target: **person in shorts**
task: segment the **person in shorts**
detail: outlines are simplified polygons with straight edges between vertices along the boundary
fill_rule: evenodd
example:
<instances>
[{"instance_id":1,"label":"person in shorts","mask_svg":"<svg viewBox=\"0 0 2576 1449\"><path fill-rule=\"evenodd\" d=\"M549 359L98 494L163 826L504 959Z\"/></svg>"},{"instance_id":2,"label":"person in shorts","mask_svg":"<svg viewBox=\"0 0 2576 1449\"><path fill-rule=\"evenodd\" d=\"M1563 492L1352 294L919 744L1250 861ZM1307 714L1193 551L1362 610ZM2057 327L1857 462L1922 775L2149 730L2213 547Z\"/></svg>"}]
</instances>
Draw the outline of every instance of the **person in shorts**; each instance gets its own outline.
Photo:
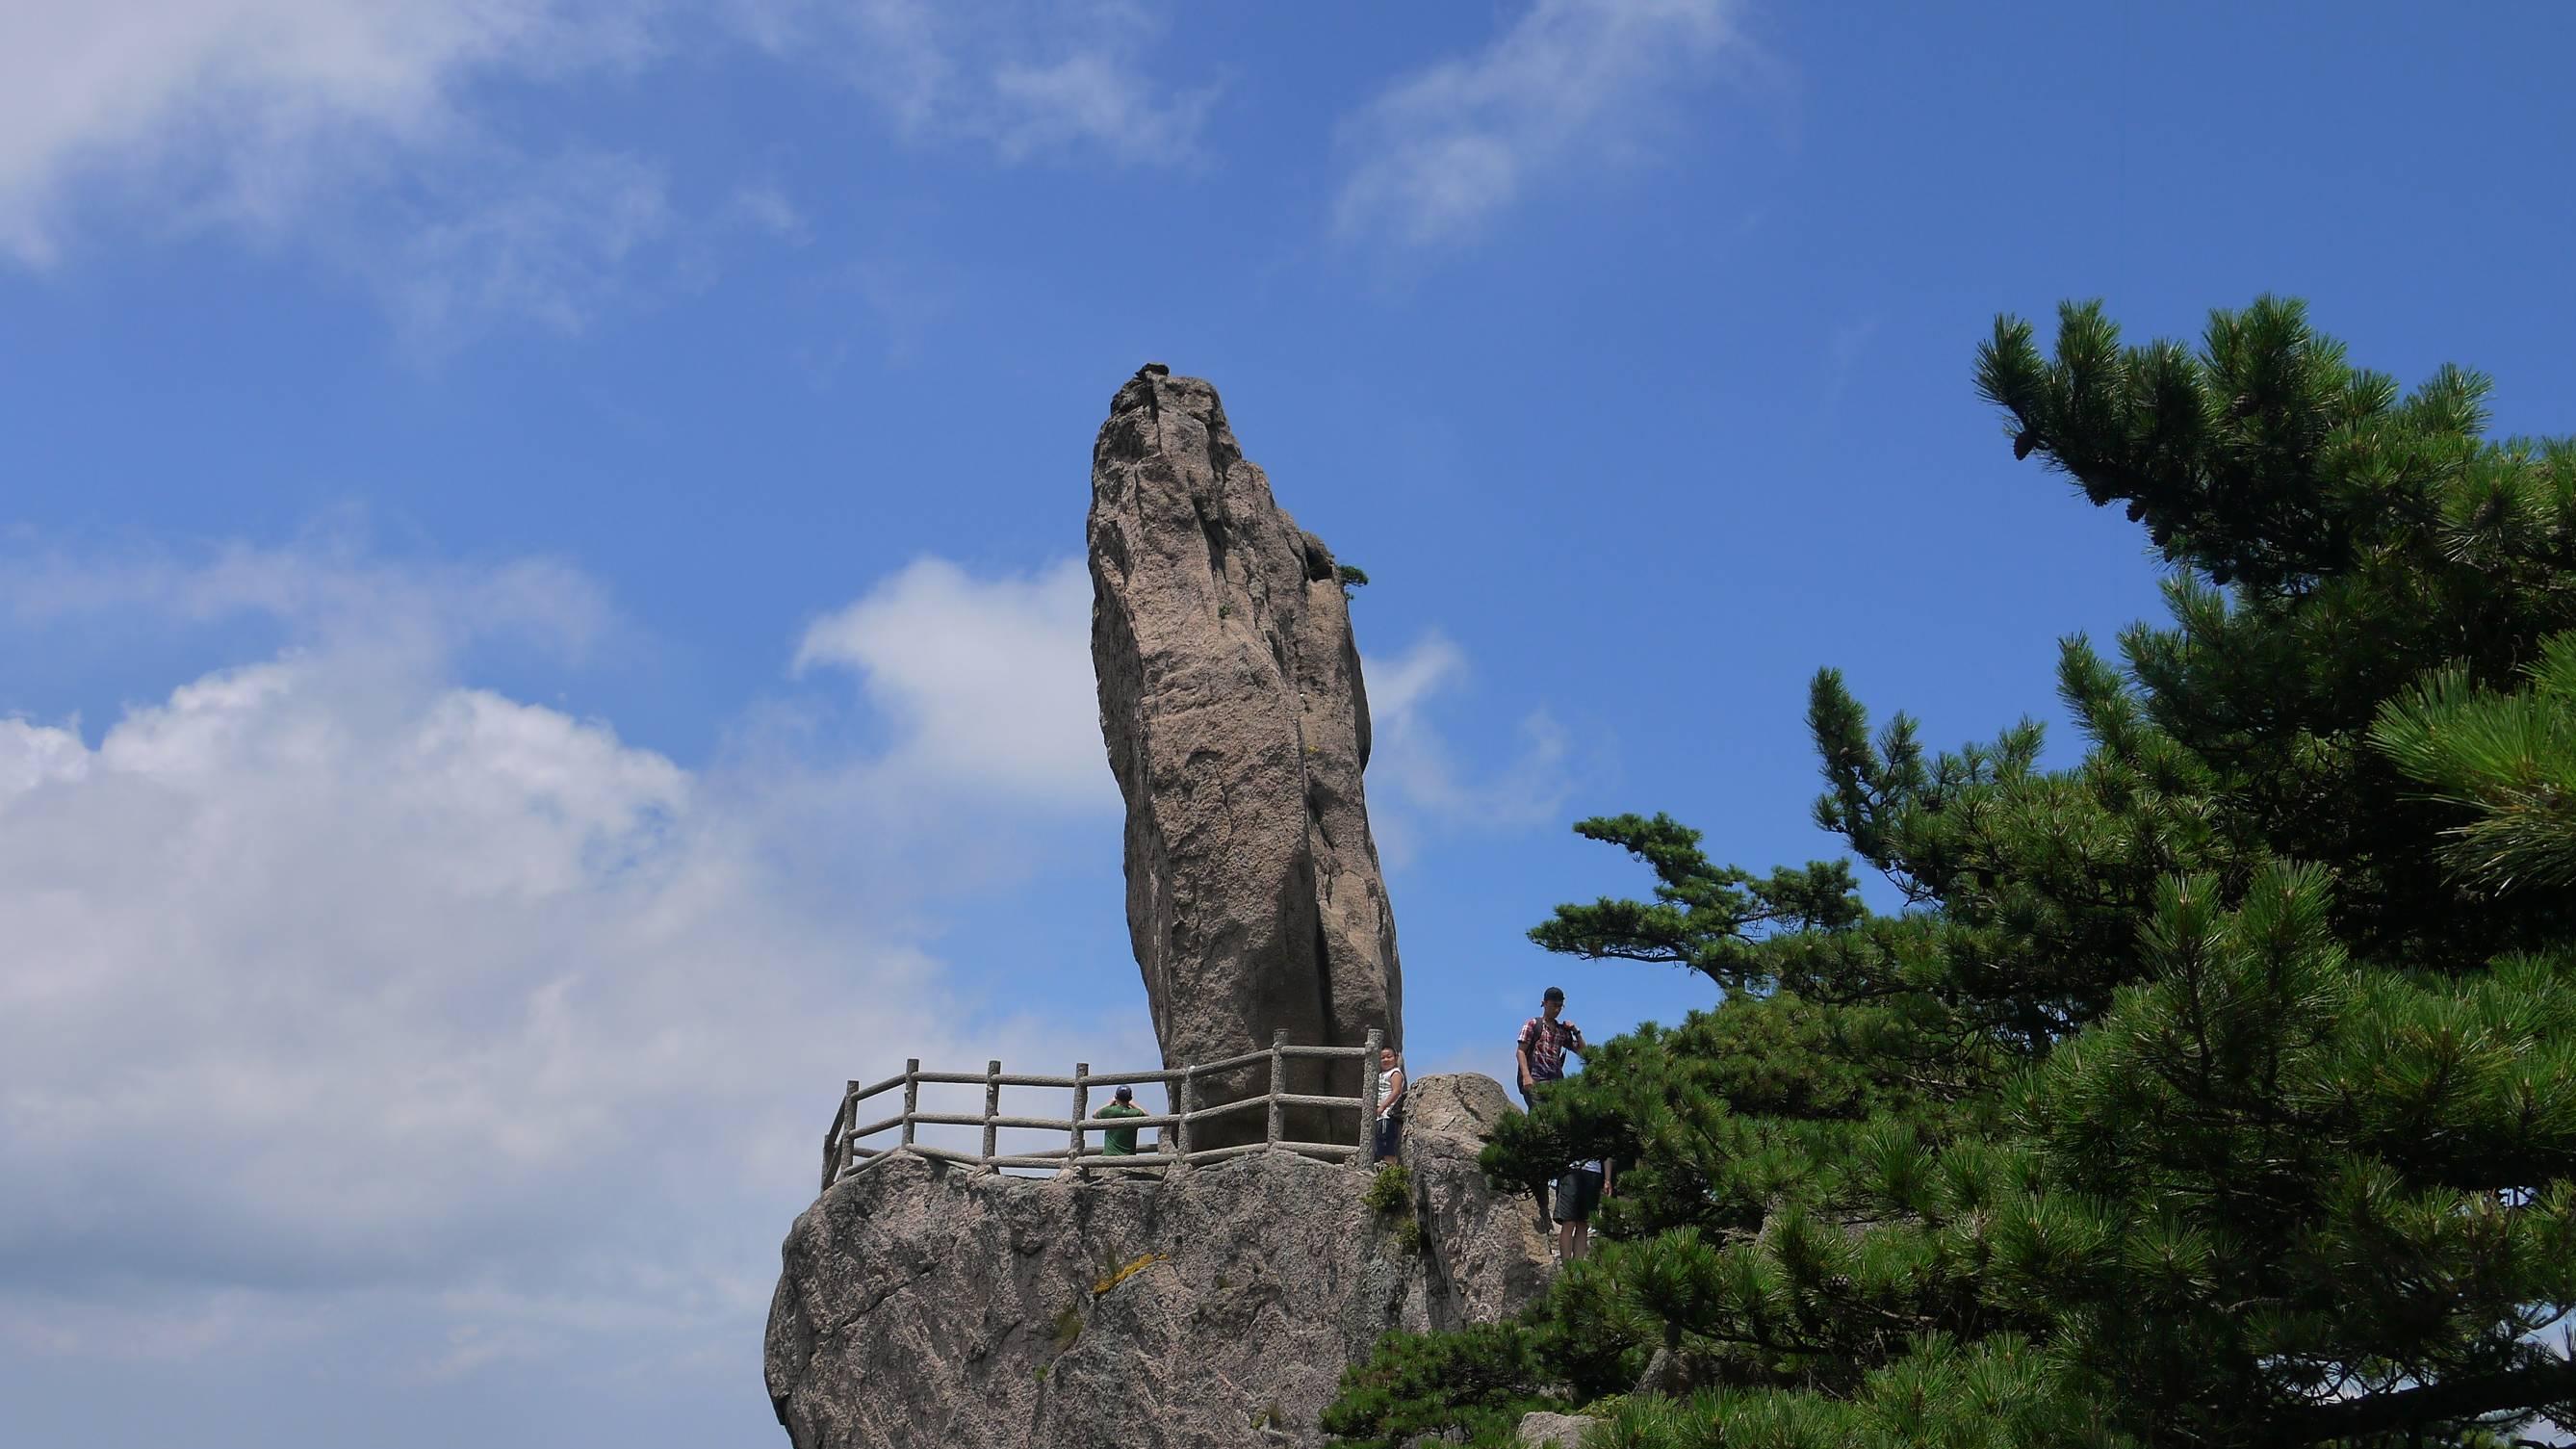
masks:
<instances>
[{"instance_id":1,"label":"person in shorts","mask_svg":"<svg viewBox=\"0 0 2576 1449\"><path fill-rule=\"evenodd\" d=\"M1590 1220L1609 1190L1609 1165L1607 1159L1591 1159L1575 1164L1557 1179L1554 1206L1559 1261L1576 1262L1588 1254Z\"/></svg>"}]
</instances>

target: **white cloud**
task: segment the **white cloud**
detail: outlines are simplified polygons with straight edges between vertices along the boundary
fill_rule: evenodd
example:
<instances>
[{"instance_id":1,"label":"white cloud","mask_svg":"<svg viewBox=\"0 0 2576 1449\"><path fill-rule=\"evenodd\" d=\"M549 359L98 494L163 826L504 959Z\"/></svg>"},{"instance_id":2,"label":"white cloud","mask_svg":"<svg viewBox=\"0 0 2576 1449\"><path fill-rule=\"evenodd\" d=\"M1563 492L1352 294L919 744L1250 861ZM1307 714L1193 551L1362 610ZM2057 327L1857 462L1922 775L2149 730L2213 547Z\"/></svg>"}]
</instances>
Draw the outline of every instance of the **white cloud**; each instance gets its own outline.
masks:
<instances>
[{"instance_id":1,"label":"white cloud","mask_svg":"<svg viewBox=\"0 0 2576 1449\"><path fill-rule=\"evenodd\" d=\"M552 83L605 67L631 69L651 58L662 0L92 0L92 4L0 6L0 254L39 269L61 260L86 226L115 225L172 235L211 228L309 256L379 298L412 348L435 353L501 323L575 332L624 291L636 259L680 229L663 173L651 159L576 144L546 150L503 139L484 123L479 102L495 83Z\"/></svg>"},{"instance_id":2,"label":"white cloud","mask_svg":"<svg viewBox=\"0 0 2576 1449\"><path fill-rule=\"evenodd\" d=\"M776 1183L778 1147L802 1141L816 1091L932 1030L917 1008L924 963L886 945L864 952L769 890L726 841L721 808L671 762L553 711L416 679L392 699L385 676L310 657L212 674L125 718L66 770L61 739L0 731L0 777L45 776L0 803L0 932L12 945L0 1034L0 1157L19 1192L0 1213L6 1288L116 1281L176 1257L189 1277L245 1289L521 1276L548 1259L636 1247L586 1242L571 1210L689 1153L713 1176ZM890 1036L875 1046L859 1001Z\"/></svg>"},{"instance_id":3,"label":"white cloud","mask_svg":"<svg viewBox=\"0 0 2576 1449\"><path fill-rule=\"evenodd\" d=\"M363 527L352 525L317 532L286 547L225 543L185 557L158 550L109 559L41 549L0 556L0 620L26 627L97 614L132 613L197 625L250 613L283 623L297 642L327 646L361 640L376 655L399 650L405 667L417 668L470 640L500 634L577 660L617 633L621 622L603 590L585 574L557 560L531 556L484 567L386 560L368 552Z\"/></svg>"},{"instance_id":4,"label":"white cloud","mask_svg":"<svg viewBox=\"0 0 2576 1449\"><path fill-rule=\"evenodd\" d=\"M797 671L831 665L857 671L869 698L903 733L885 762L896 774L982 795L1069 806L1107 806L1117 799L1100 732L1089 644L1091 585L1083 562L1067 558L1029 577L977 580L949 561L924 557L887 579L859 600L809 626L794 657Z\"/></svg>"},{"instance_id":5,"label":"white cloud","mask_svg":"<svg viewBox=\"0 0 2576 1449\"><path fill-rule=\"evenodd\" d=\"M459 96L475 79L495 74L542 75L637 61L648 49L647 6L562 0L86 0L80 3L0 6L0 244L26 263L45 264L59 254L72 182L84 174L111 176L146 194L145 212L169 219L194 211L270 227L301 207L312 190L396 152L449 145L472 130Z\"/></svg>"},{"instance_id":6,"label":"white cloud","mask_svg":"<svg viewBox=\"0 0 2576 1449\"><path fill-rule=\"evenodd\" d=\"M78 781L86 775L90 762L76 729L35 726L22 719L0 719L0 803L45 784L60 781Z\"/></svg>"},{"instance_id":7,"label":"white cloud","mask_svg":"<svg viewBox=\"0 0 2576 1449\"><path fill-rule=\"evenodd\" d=\"M794 669L843 668L858 674L866 700L895 727L895 737L868 777L841 781L839 787L938 792L942 797L1090 810L1114 809L1118 797L1103 753L1089 650L1090 582L1082 561L1067 558L1030 575L980 579L945 559L923 557L882 581L860 599L809 625L795 656ZM1508 758L1483 771L1461 765L1456 747L1434 718L1438 701L1469 683L1468 657L1452 640L1434 630L1403 652L1364 660L1375 742L1368 780L1375 833L1389 860L1404 863L1427 837L1468 829L1515 829L1554 823L1571 788L1571 738L1543 708L1520 719Z\"/></svg>"},{"instance_id":8,"label":"white cloud","mask_svg":"<svg viewBox=\"0 0 2576 1449\"><path fill-rule=\"evenodd\" d=\"M1009 62L993 71L995 143L1012 158L1093 145L1125 162L1181 165L1197 158L1200 130L1215 92L1205 89L1161 98L1143 75L1112 51L1082 50L1045 63Z\"/></svg>"},{"instance_id":9,"label":"white cloud","mask_svg":"<svg viewBox=\"0 0 2576 1449\"><path fill-rule=\"evenodd\" d=\"M852 4L789 0L733 0L738 25L775 52L805 51L837 58L844 71L904 132L917 138L956 137L989 145L1006 161L1065 154L1097 154L1128 164L1181 165L1199 160L1202 125L1218 90L1213 84L1187 88L1164 85L1148 73L1146 57L1167 26L1154 10L1122 0L954 5L928 0L865 0Z\"/></svg>"},{"instance_id":10,"label":"white cloud","mask_svg":"<svg viewBox=\"0 0 2576 1449\"><path fill-rule=\"evenodd\" d=\"M328 1340L387 1344L385 1372L429 1379L533 1359L714 1364L731 1377L765 1307L777 1235L811 1193L821 1126L841 1079L883 1075L914 1053L934 1061L1150 1059L1142 1028L998 1019L928 956L873 882L804 873L829 833L857 835L935 876L959 841L859 790L828 820L795 801L810 777L729 763L696 772L620 739L611 726L458 684L431 620L481 620L551 567L319 570L243 550L231 565L57 567L98 609L121 578L164 613L247 598L337 619L297 653L204 675L117 719L92 748L68 727L0 718L0 1182L0 1351L93 1362L137 1355L214 1361ZM884 773L814 758L809 775Z\"/></svg>"},{"instance_id":11,"label":"white cloud","mask_svg":"<svg viewBox=\"0 0 2576 1449\"><path fill-rule=\"evenodd\" d=\"M1336 200L1334 225L1344 238L1383 235L1417 246L1463 239L1539 185L1635 146L1672 95L1706 72L1711 60L1739 40L1735 22L1741 0L1538 0L1508 29L1471 55L1447 59L1399 81L1343 123L1341 143L1357 159Z\"/></svg>"},{"instance_id":12,"label":"white cloud","mask_svg":"<svg viewBox=\"0 0 2576 1449\"><path fill-rule=\"evenodd\" d=\"M1555 822L1572 787L1569 734L1543 709L1530 711L1518 722L1516 752L1482 779L1463 778L1451 742L1432 720L1431 702L1465 683L1470 672L1465 654L1445 636L1433 630L1400 655L1364 660L1375 743L1369 772L1373 823L1382 850L1393 864L1410 860L1422 837L1463 829L1492 830L1524 829Z\"/></svg>"},{"instance_id":13,"label":"white cloud","mask_svg":"<svg viewBox=\"0 0 2576 1449\"><path fill-rule=\"evenodd\" d=\"M1117 848L1088 664L1088 577L1076 561L999 579L924 558L804 631L797 667L851 671L892 741L854 752L790 730L761 731L700 770L624 741L613 727L458 682L453 649L485 633L559 627L568 642L617 627L596 588L559 564L393 565L349 544L101 563L57 556L1 571L0 634L81 612L128 608L179 621L253 609L294 623L295 652L194 678L114 721L92 744L56 721L0 722L0 1181L0 1355L89 1367L142 1358L253 1378L364 1345L351 1371L414 1384L477 1378L524 1366L734 1383L767 1301L777 1236L810 1192L821 1124L840 1080L889 1074L901 1061L1151 1061L1142 1015L1011 1018L928 952L935 892L985 889L1057 821L1075 820L1105 861ZM1384 847L1440 832L1551 821L1564 793L1564 734L1533 714L1518 753L1491 770L1463 768L1435 717L1467 682L1463 653L1438 634L1367 666L1379 741L1370 781ZM1121 966L1080 975L1086 995L1133 979ZM1013 989L1054 964L1016 960Z\"/></svg>"},{"instance_id":14,"label":"white cloud","mask_svg":"<svg viewBox=\"0 0 2576 1449\"><path fill-rule=\"evenodd\" d=\"M737 188L726 209L726 219L733 224L749 227L788 242L801 243L810 239L812 230L805 216L783 189L773 182L762 182Z\"/></svg>"},{"instance_id":15,"label":"white cloud","mask_svg":"<svg viewBox=\"0 0 2576 1449\"><path fill-rule=\"evenodd\" d=\"M512 89L559 88L602 69L645 75L687 34L730 36L770 64L835 68L884 108L899 132L921 139L963 139L1008 161L1063 153L1145 164L1191 162L1212 90L1177 91L1149 79L1143 61L1162 24L1140 6L937 7L920 0L136 0L0 5L0 258L41 270L65 259L86 227L113 225L175 235L210 228L311 255L381 299L413 349L435 354L502 324L578 333L609 306L702 276L721 237L803 241L807 222L783 191L726 176L693 208L659 156L571 139L537 140L525 119L503 124L498 99Z\"/></svg>"},{"instance_id":16,"label":"white cloud","mask_svg":"<svg viewBox=\"0 0 2576 1449\"><path fill-rule=\"evenodd\" d=\"M453 346L496 322L527 320L564 335L578 333L628 287L631 259L672 232L676 221L660 169L631 155L573 152L539 164L503 157L466 194L447 200L408 229L399 245L386 253L353 255L349 264L379 293L407 341L434 350Z\"/></svg>"}]
</instances>

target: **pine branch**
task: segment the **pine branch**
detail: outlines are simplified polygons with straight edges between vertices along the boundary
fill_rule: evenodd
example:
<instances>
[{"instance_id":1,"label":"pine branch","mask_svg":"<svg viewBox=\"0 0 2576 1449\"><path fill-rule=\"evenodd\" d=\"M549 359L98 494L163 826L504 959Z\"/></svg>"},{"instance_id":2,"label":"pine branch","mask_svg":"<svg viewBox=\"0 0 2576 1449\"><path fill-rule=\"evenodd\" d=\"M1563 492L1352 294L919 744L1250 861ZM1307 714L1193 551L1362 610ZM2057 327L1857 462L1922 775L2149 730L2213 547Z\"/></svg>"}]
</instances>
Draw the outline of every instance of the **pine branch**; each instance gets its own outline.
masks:
<instances>
[{"instance_id":1,"label":"pine branch","mask_svg":"<svg viewBox=\"0 0 2576 1449\"><path fill-rule=\"evenodd\" d=\"M2445 1380L2387 1394L2307 1406L2278 1415L2271 1422L2272 1443L2304 1444L2467 1420L2511 1410L2535 1410L2550 1404L2576 1400L2576 1362L2563 1361L2516 1370Z\"/></svg>"}]
</instances>

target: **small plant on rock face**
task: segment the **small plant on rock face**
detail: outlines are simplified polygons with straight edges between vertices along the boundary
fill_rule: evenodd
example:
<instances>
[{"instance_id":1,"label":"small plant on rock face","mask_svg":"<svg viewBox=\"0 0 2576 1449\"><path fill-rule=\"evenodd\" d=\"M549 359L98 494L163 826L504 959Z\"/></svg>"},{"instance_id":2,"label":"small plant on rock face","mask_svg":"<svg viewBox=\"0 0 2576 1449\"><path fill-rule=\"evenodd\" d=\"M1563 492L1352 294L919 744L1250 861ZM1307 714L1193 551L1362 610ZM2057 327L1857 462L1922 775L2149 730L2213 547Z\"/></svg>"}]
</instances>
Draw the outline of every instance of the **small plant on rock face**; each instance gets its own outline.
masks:
<instances>
[{"instance_id":1,"label":"small plant on rock face","mask_svg":"<svg viewBox=\"0 0 2576 1449\"><path fill-rule=\"evenodd\" d=\"M1118 1266L1105 1268L1101 1276L1095 1280L1091 1290L1095 1297L1106 1294L1125 1280L1150 1267L1168 1261L1167 1255L1159 1253L1147 1253Z\"/></svg>"},{"instance_id":2,"label":"small plant on rock face","mask_svg":"<svg viewBox=\"0 0 2576 1449\"><path fill-rule=\"evenodd\" d=\"M1419 1254L1423 1246L1423 1228L1414 1207L1412 1174L1402 1163L1390 1163L1379 1170L1362 1195L1363 1204L1381 1217L1391 1219L1394 1244L1400 1252L1410 1255Z\"/></svg>"},{"instance_id":3,"label":"small plant on rock face","mask_svg":"<svg viewBox=\"0 0 2576 1449\"><path fill-rule=\"evenodd\" d=\"M1366 586L1371 582L1369 576L1364 570L1352 565L1341 564L1336 566L1336 577L1347 595L1352 588Z\"/></svg>"},{"instance_id":4,"label":"small plant on rock face","mask_svg":"<svg viewBox=\"0 0 2576 1449\"><path fill-rule=\"evenodd\" d=\"M1409 1169L1400 1163L1390 1163L1379 1171L1365 1190L1362 1199L1364 1205L1381 1214L1409 1213L1412 1205L1413 1185Z\"/></svg>"},{"instance_id":5,"label":"small plant on rock face","mask_svg":"<svg viewBox=\"0 0 2576 1449\"><path fill-rule=\"evenodd\" d=\"M1055 1316L1052 1340L1055 1350L1059 1354L1069 1351L1078 1339L1084 1326L1080 1311L1072 1305L1067 1305Z\"/></svg>"}]
</instances>

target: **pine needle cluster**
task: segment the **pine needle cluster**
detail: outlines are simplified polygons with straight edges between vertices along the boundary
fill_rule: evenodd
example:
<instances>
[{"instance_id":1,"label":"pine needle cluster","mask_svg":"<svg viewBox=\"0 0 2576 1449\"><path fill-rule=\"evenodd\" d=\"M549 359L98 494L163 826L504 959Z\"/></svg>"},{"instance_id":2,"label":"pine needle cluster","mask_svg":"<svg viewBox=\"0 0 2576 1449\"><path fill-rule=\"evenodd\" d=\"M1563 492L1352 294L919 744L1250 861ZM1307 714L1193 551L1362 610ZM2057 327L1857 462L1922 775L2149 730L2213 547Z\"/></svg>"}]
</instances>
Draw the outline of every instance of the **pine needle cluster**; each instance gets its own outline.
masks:
<instances>
[{"instance_id":1,"label":"pine needle cluster","mask_svg":"<svg viewBox=\"0 0 2576 1449\"><path fill-rule=\"evenodd\" d=\"M1563 905L1531 937L1589 960L1673 965L1707 978L1713 1006L1613 1041L1487 1145L1483 1166L1498 1185L1540 1182L1572 1160L1608 1154L1629 1167L1595 1227L1604 1242L1520 1322L1390 1341L1353 1372L1327 1426L1362 1444L1453 1427L1484 1436L1522 1407L1616 1406L1594 1441L1629 1449L1751 1445L2170 1446L2492 1442L2576 1425L2566 1319L2576 1307L2576 444L2484 437L2486 379L2448 367L2411 393L2349 363L2291 301L2215 314L2200 344L2126 347L2097 304L2063 308L2052 354L2009 317L1978 352L1977 381L2014 445L2139 524L2172 565L2166 624L2126 630L2113 661L2076 636L2061 646L2059 693L2087 743L2078 763L2043 769L2041 728L2025 718L1988 741L1932 754L1902 713L1876 731L1838 672L1817 675L1807 709L1826 784L1814 814L1849 857L1759 873L1710 861L1697 832L1660 814L1584 820L1579 833L1623 849L1653 874L1652 898ZM1855 865L1891 882L1901 909L1865 908Z\"/></svg>"}]
</instances>

